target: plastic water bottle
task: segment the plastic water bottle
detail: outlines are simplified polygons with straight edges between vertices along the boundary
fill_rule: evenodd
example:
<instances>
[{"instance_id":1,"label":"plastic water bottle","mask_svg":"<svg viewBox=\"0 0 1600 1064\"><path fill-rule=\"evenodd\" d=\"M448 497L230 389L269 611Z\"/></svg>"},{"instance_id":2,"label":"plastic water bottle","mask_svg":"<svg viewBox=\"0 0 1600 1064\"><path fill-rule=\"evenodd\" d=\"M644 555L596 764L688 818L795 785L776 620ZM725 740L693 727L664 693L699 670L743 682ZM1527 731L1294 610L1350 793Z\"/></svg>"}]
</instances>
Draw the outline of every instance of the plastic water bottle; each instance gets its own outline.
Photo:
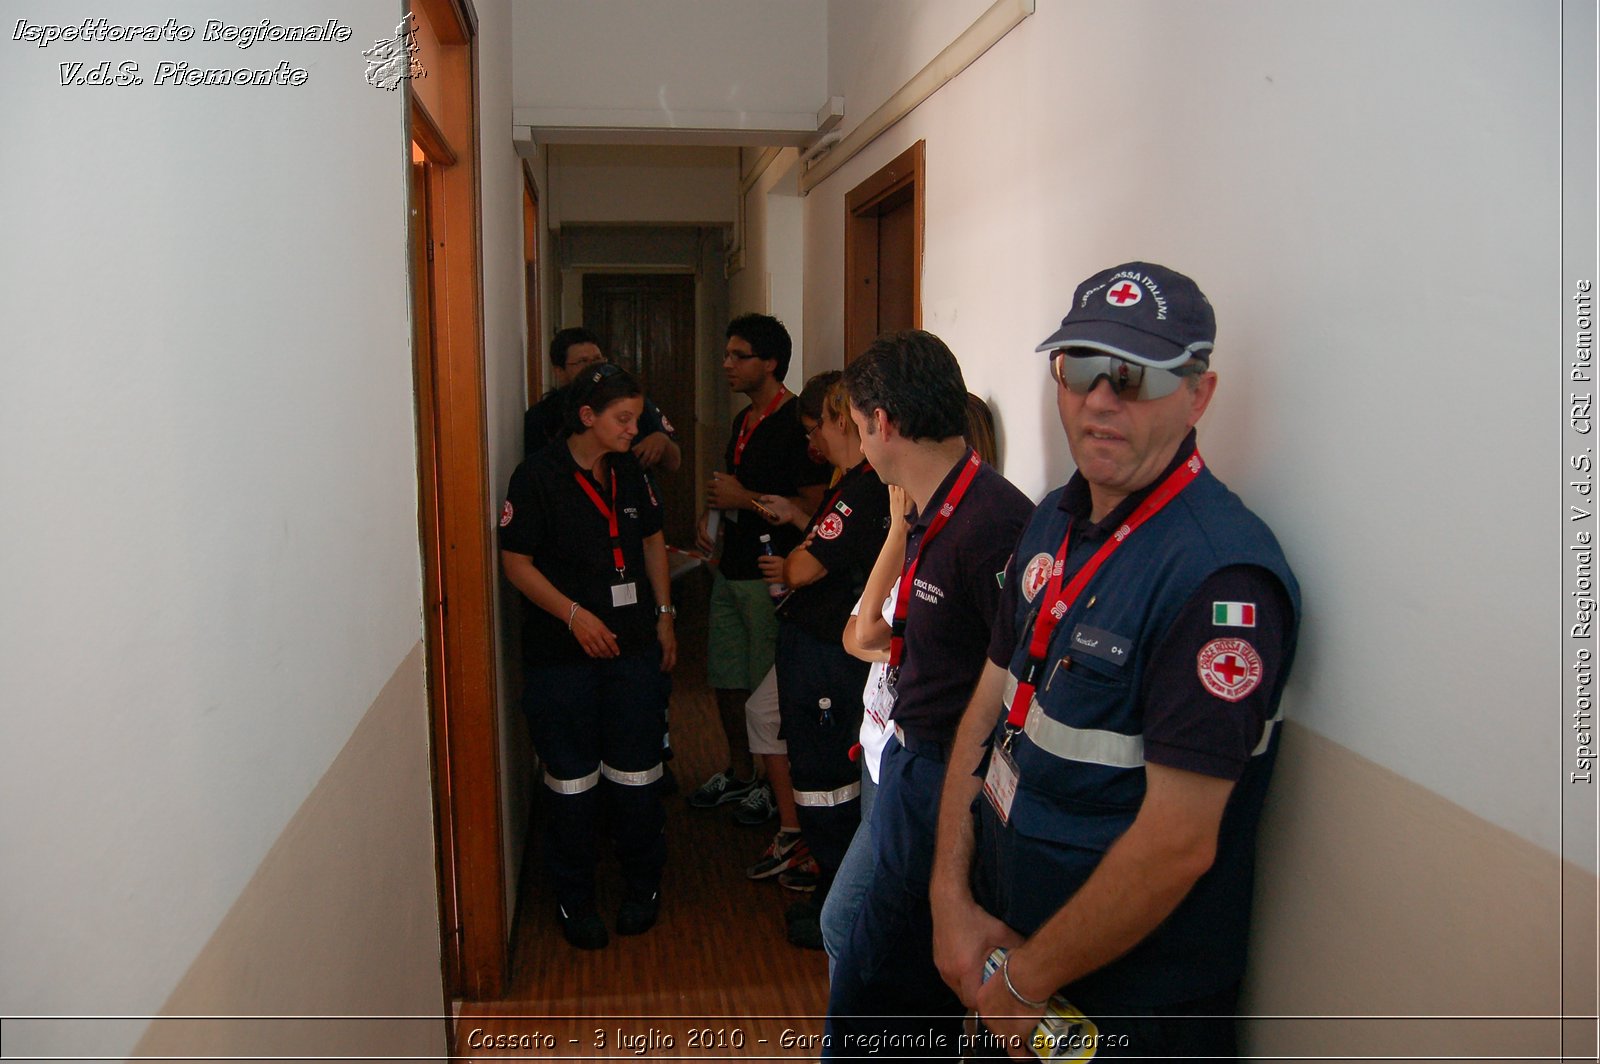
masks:
<instances>
[{"instance_id":1,"label":"plastic water bottle","mask_svg":"<svg viewBox=\"0 0 1600 1064\"><path fill-rule=\"evenodd\" d=\"M775 600L782 599L788 592L787 586L781 582L768 584L768 594ZM776 555L771 543L771 538L769 534L762 534L759 539L763 556L775 557Z\"/></svg>"}]
</instances>

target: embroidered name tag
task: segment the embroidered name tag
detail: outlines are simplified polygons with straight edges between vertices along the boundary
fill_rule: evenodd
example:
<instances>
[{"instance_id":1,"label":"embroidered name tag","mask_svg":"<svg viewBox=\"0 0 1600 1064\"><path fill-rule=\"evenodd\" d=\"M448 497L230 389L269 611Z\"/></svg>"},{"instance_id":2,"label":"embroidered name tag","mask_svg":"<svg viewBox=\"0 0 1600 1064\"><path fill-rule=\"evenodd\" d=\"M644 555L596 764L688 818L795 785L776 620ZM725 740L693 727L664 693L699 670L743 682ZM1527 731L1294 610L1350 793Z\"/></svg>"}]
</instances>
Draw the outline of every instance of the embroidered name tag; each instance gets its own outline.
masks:
<instances>
[{"instance_id":1,"label":"embroidered name tag","mask_svg":"<svg viewBox=\"0 0 1600 1064\"><path fill-rule=\"evenodd\" d=\"M1132 647L1131 640L1091 626L1080 624L1073 629L1071 640L1074 651L1079 654L1094 657L1120 667L1130 660Z\"/></svg>"}]
</instances>

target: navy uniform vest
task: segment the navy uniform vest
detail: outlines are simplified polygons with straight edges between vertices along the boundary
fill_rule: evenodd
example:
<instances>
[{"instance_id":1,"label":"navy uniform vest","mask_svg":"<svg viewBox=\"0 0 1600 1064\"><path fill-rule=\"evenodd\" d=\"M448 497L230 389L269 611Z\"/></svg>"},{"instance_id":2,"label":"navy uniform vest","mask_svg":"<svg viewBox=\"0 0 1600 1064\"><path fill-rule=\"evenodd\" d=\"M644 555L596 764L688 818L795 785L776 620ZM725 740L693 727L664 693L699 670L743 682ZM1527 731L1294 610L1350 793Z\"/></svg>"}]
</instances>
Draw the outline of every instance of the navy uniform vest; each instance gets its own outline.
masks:
<instances>
[{"instance_id":1,"label":"navy uniform vest","mask_svg":"<svg viewBox=\"0 0 1600 1064\"><path fill-rule=\"evenodd\" d=\"M1008 824L1003 825L985 797L977 798L978 864L974 885L980 903L1018 931L1030 935L1068 900L1133 821L1145 792L1140 696L1151 657L1189 599L1209 576L1226 567L1251 564L1270 571L1284 584L1298 624L1299 588L1272 532L1206 468L1183 492L1136 531L1112 554L1055 629L1028 721L1010 744L1021 777ZM1256 827L1276 752L1278 700L1294 652L1291 632L1268 723L1224 814L1215 863L1167 920L1129 953L1064 989L1069 999L1088 1012L1105 1004L1160 1005L1190 1000L1226 989L1242 976L1248 933ZM1064 487L1050 494L1038 508L1015 552L1021 564L1041 553L1054 555L1066 532L1070 516L1058 506ZM1034 614L1046 596L1041 590L1031 603L1018 593L1017 640L1005 697L1008 704L1025 667ZM1071 646L1079 624L1126 639L1125 663L1120 666ZM1063 564L1068 578L1101 546L1100 542L1079 543ZM1070 655L1070 669L1056 666ZM996 742L1005 730L1003 712Z\"/></svg>"}]
</instances>

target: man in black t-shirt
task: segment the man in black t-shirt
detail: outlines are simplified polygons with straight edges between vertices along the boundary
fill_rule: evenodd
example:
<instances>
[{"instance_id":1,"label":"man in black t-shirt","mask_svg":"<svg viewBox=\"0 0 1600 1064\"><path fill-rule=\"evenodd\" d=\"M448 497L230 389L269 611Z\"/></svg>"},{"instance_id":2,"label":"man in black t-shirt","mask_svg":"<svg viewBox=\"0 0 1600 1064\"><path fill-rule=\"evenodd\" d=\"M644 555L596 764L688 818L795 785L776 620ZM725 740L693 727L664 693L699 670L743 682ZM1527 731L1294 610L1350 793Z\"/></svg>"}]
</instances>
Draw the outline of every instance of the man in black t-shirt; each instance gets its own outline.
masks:
<instances>
[{"instance_id":1,"label":"man in black t-shirt","mask_svg":"<svg viewBox=\"0 0 1600 1064\"><path fill-rule=\"evenodd\" d=\"M715 774L689 797L690 804L702 809L745 799L758 785L745 724L745 703L773 665L777 633L773 602L757 561L763 552L760 536L769 535L773 554L785 555L799 543L800 531L791 525L773 524L762 516L757 500L760 495L780 495L808 514L820 503L829 467L812 460L793 396L782 383L790 362L793 341L780 321L768 315L749 314L735 319L728 325L724 369L731 389L750 398L750 403L735 415L722 471L713 474L707 490L707 513L701 516L697 540L707 553L715 549L715 530L708 528L712 513L720 526L722 549L713 577L709 622L707 681L716 693L720 721L729 749L728 769Z\"/></svg>"},{"instance_id":2,"label":"man in black t-shirt","mask_svg":"<svg viewBox=\"0 0 1600 1064\"><path fill-rule=\"evenodd\" d=\"M551 341L548 354L557 386L526 411L524 421L524 458L531 457L563 433L566 399L570 382L585 368L607 361L595 334L584 327L571 327L557 331ZM681 452L671 424L653 402L646 398L633 453L646 471L672 472L678 469L681 462Z\"/></svg>"},{"instance_id":3,"label":"man in black t-shirt","mask_svg":"<svg viewBox=\"0 0 1600 1064\"><path fill-rule=\"evenodd\" d=\"M921 330L883 336L845 370L844 381L866 458L885 482L903 487L917 507L910 520L890 664L896 700L890 717L895 730L884 749L872 825L875 873L835 967L829 999L825 1059L883 1054L955 1059L959 1054L964 1008L934 967L931 914L927 892L933 856L935 820L950 741L984 663L1005 565L1031 509L1031 501L965 443L967 389L956 358L939 338Z\"/></svg>"}]
</instances>

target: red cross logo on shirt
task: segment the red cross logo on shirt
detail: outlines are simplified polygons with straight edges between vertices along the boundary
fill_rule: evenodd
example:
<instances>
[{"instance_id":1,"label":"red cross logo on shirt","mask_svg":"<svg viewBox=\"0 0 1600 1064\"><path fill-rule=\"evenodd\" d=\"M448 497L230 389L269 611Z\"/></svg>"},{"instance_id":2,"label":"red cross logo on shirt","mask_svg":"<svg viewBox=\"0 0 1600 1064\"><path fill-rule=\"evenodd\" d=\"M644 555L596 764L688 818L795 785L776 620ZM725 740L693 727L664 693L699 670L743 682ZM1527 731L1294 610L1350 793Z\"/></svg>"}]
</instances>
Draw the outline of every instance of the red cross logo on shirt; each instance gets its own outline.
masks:
<instances>
[{"instance_id":1,"label":"red cross logo on shirt","mask_svg":"<svg viewBox=\"0 0 1600 1064\"><path fill-rule=\"evenodd\" d=\"M1247 640L1235 638L1220 638L1207 643L1200 651L1197 658L1197 674L1204 688L1214 696L1230 702L1239 702L1260 686L1263 674L1263 665L1260 655Z\"/></svg>"},{"instance_id":2,"label":"red cross logo on shirt","mask_svg":"<svg viewBox=\"0 0 1600 1064\"><path fill-rule=\"evenodd\" d=\"M1119 307L1130 306L1140 301L1142 297L1142 292L1138 287L1127 281L1121 283L1107 292L1107 301Z\"/></svg>"}]
</instances>

